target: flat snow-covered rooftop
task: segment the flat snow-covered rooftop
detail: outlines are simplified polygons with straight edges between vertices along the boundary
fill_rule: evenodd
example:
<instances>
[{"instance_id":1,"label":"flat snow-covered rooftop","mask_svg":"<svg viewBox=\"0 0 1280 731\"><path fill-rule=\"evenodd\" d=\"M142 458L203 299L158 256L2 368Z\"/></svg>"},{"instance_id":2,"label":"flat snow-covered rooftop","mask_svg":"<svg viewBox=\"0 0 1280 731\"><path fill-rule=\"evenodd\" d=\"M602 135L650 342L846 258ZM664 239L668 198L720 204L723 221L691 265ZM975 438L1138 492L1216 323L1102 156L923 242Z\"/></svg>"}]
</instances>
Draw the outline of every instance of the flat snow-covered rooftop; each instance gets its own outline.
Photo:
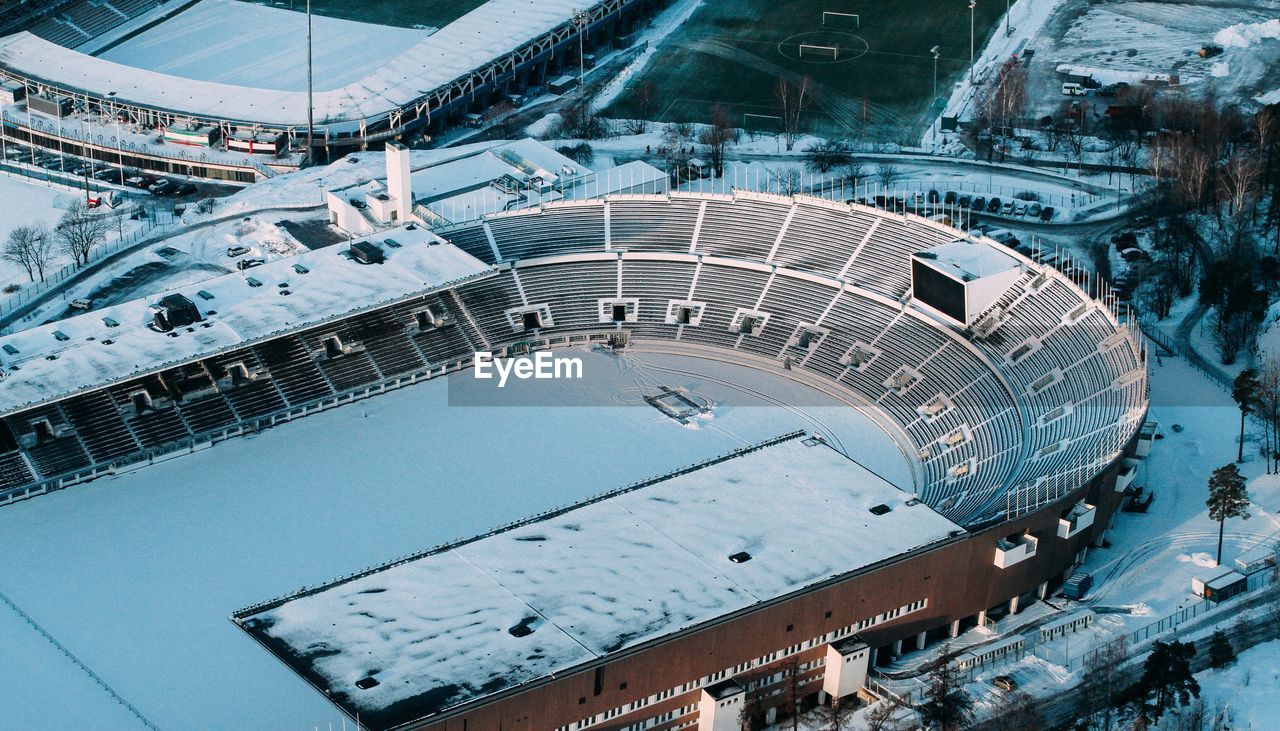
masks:
<instances>
[{"instance_id":1,"label":"flat snow-covered rooftop","mask_svg":"<svg viewBox=\"0 0 1280 731\"><path fill-rule=\"evenodd\" d=\"M240 620L247 630L284 649L283 660L323 682L329 695L370 724L389 725L426 717L714 619L946 539L958 526L818 439L791 438L472 541L451 546L285 602ZM355 685L372 675L377 685L365 690ZM870 508L884 504L891 510L878 516ZM748 561L729 560L741 551L751 555Z\"/></svg>"},{"instance_id":2,"label":"flat snow-covered rooftop","mask_svg":"<svg viewBox=\"0 0 1280 731\"><path fill-rule=\"evenodd\" d=\"M985 277L1019 268L1023 265L1019 259L1003 250L995 242L964 239L957 240L918 252L916 256L929 261L936 267L966 281Z\"/></svg>"},{"instance_id":3,"label":"flat snow-covered rooftop","mask_svg":"<svg viewBox=\"0 0 1280 731\"><path fill-rule=\"evenodd\" d=\"M83 388L127 379L170 365L209 355L281 333L434 290L491 271L487 265L422 228L400 228L361 239L379 242L392 237L401 247L382 247L386 258L382 264L364 265L349 258L347 245L329 247L92 312L0 337L0 413L66 396ZM175 292L186 297L198 306L204 321L166 333L151 329L153 303Z\"/></svg>"},{"instance_id":4,"label":"flat snow-covered rooftop","mask_svg":"<svg viewBox=\"0 0 1280 731\"><path fill-rule=\"evenodd\" d=\"M572 12L599 4L586 0L491 0L401 53L357 81L314 94L315 120L320 124L378 118L408 104L492 61L519 48L529 40L570 22ZM305 91L274 90L190 79L117 63L64 48L25 31L0 39L0 68L66 90L95 95L109 95L121 102L209 118L283 126L306 124L307 98Z\"/></svg>"}]
</instances>

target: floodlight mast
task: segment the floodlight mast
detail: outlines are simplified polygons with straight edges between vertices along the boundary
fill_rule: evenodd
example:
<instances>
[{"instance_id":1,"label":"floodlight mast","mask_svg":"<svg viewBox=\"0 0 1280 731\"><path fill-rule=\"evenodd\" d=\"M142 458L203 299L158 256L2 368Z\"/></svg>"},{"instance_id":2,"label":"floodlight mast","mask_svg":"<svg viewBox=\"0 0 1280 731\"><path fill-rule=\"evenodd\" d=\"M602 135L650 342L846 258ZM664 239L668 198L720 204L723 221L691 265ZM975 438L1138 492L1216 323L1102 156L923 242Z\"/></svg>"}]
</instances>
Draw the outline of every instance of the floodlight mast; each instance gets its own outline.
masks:
<instances>
[{"instance_id":1,"label":"floodlight mast","mask_svg":"<svg viewBox=\"0 0 1280 731\"><path fill-rule=\"evenodd\" d=\"M312 19L311 0L307 0L306 5L307 27L307 153L306 157L308 168L314 164L314 117L313 88Z\"/></svg>"}]
</instances>

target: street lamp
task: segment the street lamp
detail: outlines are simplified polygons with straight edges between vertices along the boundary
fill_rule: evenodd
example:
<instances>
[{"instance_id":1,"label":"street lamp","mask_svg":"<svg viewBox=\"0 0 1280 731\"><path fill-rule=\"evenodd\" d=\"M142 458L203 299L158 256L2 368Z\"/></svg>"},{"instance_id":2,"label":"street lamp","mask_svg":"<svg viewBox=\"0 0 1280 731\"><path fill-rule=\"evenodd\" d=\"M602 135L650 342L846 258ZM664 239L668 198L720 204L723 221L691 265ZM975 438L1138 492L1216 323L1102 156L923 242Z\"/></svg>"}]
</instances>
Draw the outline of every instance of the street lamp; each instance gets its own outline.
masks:
<instances>
[{"instance_id":1,"label":"street lamp","mask_svg":"<svg viewBox=\"0 0 1280 731\"><path fill-rule=\"evenodd\" d=\"M1006 24L1006 36L1011 35L1012 29L1010 23L1010 0L1006 0L1006 12L1005 16Z\"/></svg>"},{"instance_id":2,"label":"street lamp","mask_svg":"<svg viewBox=\"0 0 1280 731\"><path fill-rule=\"evenodd\" d=\"M971 64L969 76L969 81L971 85L974 83L975 47L975 16L976 0L970 0L968 7L971 12Z\"/></svg>"},{"instance_id":3,"label":"street lamp","mask_svg":"<svg viewBox=\"0 0 1280 731\"><path fill-rule=\"evenodd\" d=\"M572 21L577 27L579 31L579 46L580 76L579 85L583 86L585 75L584 42L585 29L590 24L590 16L587 12L580 10L575 10L572 14Z\"/></svg>"}]
</instances>

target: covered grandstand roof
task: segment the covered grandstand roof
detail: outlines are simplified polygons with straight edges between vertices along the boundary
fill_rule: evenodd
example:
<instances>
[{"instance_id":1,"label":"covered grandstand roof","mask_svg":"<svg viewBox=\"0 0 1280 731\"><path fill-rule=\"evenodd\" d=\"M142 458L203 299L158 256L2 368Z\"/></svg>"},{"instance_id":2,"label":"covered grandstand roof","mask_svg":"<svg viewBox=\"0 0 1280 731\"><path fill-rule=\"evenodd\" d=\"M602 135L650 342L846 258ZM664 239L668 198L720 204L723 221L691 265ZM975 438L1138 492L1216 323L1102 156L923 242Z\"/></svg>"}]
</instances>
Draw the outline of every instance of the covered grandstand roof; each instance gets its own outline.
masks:
<instances>
[{"instance_id":1,"label":"covered grandstand roof","mask_svg":"<svg viewBox=\"0 0 1280 731\"><path fill-rule=\"evenodd\" d=\"M738 454L490 535L421 556L239 617L241 623L294 667L323 683L327 694L378 727L426 717L789 594L947 539L960 527L817 439L795 434Z\"/></svg>"},{"instance_id":2,"label":"covered grandstand roof","mask_svg":"<svg viewBox=\"0 0 1280 731\"><path fill-rule=\"evenodd\" d=\"M318 123L374 119L412 102L570 21L571 12L596 6L587 0L490 0L422 41L361 80L336 89L315 93L315 116ZM307 93L272 90L194 80L123 65L67 49L25 31L0 39L0 67L14 74L73 91L112 98L130 104L208 118L250 122L284 127L306 125Z\"/></svg>"},{"instance_id":3,"label":"covered grandstand roof","mask_svg":"<svg viewBox=\"0 0 1280 731\"><path fill-rule=\"evenodd\" d=\"M71 394L83 388L125 379L165 366L201 357L276 334L423 293L490 271L488 266L422 228L403 228L378 234L377 242L393 236L399 248L384 247L386 261L377 265L363 265L347 257L348 246L335 246L193 284L152 297L133 301L0 337L0 413ZM156 302L178 293L197 305L204 320L166 333L152 329Z\"/></svg>"}]
</instances>

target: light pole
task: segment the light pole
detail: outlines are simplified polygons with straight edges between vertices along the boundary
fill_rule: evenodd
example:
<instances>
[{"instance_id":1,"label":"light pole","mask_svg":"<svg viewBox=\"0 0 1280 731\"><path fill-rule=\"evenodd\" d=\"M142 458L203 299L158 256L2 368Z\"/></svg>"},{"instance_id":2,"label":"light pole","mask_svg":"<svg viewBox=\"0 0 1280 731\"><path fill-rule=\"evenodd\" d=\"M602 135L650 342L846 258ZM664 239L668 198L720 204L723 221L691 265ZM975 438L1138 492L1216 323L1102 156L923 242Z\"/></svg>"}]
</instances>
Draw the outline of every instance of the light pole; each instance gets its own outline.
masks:
<instances>
[{"instance_id":1,"label":"light pole","mask_svg":"<svg viewBox=\"0 0 1280 731\"><path fill-rule=\"evenodd\" d=\"M314 162L313 78L312 37L312 23L311 0L307 0L306 6L307 26L307 145L306 155L308 167L312 166Z\"/></svg>"},{"instance_id":2,"label":"light pole","mask_svg":"<svg viewBox=\"0 0 1280 731\"><path fill-rule=\"evenodd\" d=\"M933 100L932 104L936 111L936 103L938 99L937 84L937 75L938 61L940 54L940 46L936 45L929 50L933 57ZM934 141L937 142L938 127L932 125ZM934 119L934 124L940 126L940 117Z\"/></svg>"},{"instance_id":3,"label":"light pole","mask_svg":"<svg viewBox=\"0 0 1280 731\"><path fill-rule=\"evenodd\" d=\"M938 97L937 86L937 70L940 53L940 46L936 45L930 49L933 59L933 96L935 105Z\"/></svg>"},{"instance_id":4,"label":"light pole","mask_svg":"<svg viewBox=\"0 0 1280 731\"><path fill-rule=\"evenodd\" d=\"M1006 24L1006 36L1011 35L1012 29L1010 23L1010 0L1006 0L1006 12L1005 16Z\"/></svg>"},{"instance_id":5,"label":"light pole","mask_svg":"<svg viewBox=\"0 0 1280 731\"><path fill-rule=\"evenodd\" d=\"M577 27L579 31L579 47L580 75L579 86L584 85L585 70L584 47L584 35L586 27L589 25L590 19L589 14L581 10L575 10L572 15L572 21Z\"/></svg>"},{"instance_id":6,"label":"light pole","mask_svg":"<svg viewBox=\"0 0 1280 731\"><path fill-rule=\"evenodd\" d=\"M969 79L971 86L974 82L975 46L975 16L976 0L970 0L968 6L971 12L971 63Z\"/></svg>"}]
</instances>

